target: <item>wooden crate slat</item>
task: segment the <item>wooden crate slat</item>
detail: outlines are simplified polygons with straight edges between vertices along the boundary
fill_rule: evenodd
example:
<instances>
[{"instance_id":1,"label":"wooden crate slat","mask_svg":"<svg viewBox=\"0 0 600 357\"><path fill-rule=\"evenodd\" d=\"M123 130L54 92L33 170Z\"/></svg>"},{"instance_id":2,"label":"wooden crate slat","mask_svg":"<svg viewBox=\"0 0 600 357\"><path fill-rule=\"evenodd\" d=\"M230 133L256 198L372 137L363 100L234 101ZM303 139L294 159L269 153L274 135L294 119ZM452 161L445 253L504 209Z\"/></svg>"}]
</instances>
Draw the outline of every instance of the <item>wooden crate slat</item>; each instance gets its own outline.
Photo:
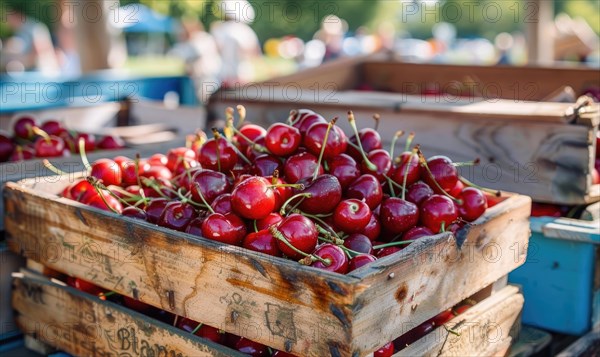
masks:
<instances>
[{"instance_id":1,"label":"wooden crate slat","mask_svg":"<svg viewBox=\"0 0 600 357\"><path fill-rule=\"evenodd\" d=\"M451 234L442 234L425 239L400 254L381 259L374 269L347 275L341 275L303 266L297 263L198 238L101 211L52 195L62 189L61 185L40 180L29 180L18 184L10 183L5 191L7 202L6 224L11 249L52 268L93 282L104 287L164 309L280 349L303 355L348 355L369 353L400 334L393 331L406 319L419 323L488 285L524 262L528 228L530 199L524 196L510 196L489 211L459 238L464 248L474 244L474 258L464 250L460 250ZM452 288L438 276L435 284L440 290L426 289L418 294L414 303L422 303L417 309L411 309L408 302L399 302L396 298L400 284L404 282L412 294L422 285L422 272L429 276L435 269L439 273L443 268L460 286L455 295L442 298ZM504 256L501 262L484 261L476 248L496 243ZM393 318L383 315L380 327L375 317L376 303L399 315ZM461 258L454 264L437 263L429 257L445 257L449 253ZM477 278L464 269L475 270L468 260L485 265ZM384 331L377 338L368 339L377 328ZM390 282L386 277L393 272L397 277ZM420 251L413 258L411 249ZM419 267L414 265L416 259L421 259ZM380 292L375 301L368 300Z\"/></svg>"},{"instance_id":2,"label":"wooden crate slat","mask_svg":"<svg viewBox=\"0 0 600 357\"><path fill-rule=\"evenodd\" d=\"M438 327L428 335L395 354L394 357L407 356L449 356L492 355L488 353L482 351L492 352L500 347L499 345L504 341L511 338L509 334L512 327L517 321L524 302L523 297L515 286L508 286L484 300L462 314L454 318L443 326ZM451 330L457 334L451 333L447 329Z\"/></svg>"},{"instance_id":3,"label":"wooden crate slat","mask_svg":"<svg viewBox=\"0 0 600 357\"><path fill-rule=\"evenodd\" d=\"M108 303L97 298L68 287L62 287L46 280L27 277L14 280L13 307L18 311L17 322L25 333L62 350L80 356L139 355L200 356L244 356L242 354L204 339L198 338L178 329L112 303Z\"/></svg>"}]
</instances>

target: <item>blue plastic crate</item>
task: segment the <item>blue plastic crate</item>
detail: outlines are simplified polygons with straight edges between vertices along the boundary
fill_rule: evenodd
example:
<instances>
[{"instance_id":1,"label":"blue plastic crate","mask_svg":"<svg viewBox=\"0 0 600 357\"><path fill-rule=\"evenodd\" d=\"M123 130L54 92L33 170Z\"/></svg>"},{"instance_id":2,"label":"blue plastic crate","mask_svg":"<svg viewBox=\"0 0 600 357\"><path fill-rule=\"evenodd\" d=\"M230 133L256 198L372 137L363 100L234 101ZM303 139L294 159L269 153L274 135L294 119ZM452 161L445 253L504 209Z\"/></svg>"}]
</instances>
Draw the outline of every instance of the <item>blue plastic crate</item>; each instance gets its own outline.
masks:
<instances>
[{"instance_id":1,"label":"blue plastic crate","mask_svg":"<svg viewBox=\"0 0 600 357\"><path fill-rule=\"evenodd\" d=\"M532 235L530 239L527 260L524 264L509 275L509 282L522 285L525 302L522 317L522 323L565 334L582 335L591 329L593 321L600 321L600 287L594 284L596 269L600 264L600 221L585 221L561 218L541 217L531 217Z\"/></svg>"}]
</instances>

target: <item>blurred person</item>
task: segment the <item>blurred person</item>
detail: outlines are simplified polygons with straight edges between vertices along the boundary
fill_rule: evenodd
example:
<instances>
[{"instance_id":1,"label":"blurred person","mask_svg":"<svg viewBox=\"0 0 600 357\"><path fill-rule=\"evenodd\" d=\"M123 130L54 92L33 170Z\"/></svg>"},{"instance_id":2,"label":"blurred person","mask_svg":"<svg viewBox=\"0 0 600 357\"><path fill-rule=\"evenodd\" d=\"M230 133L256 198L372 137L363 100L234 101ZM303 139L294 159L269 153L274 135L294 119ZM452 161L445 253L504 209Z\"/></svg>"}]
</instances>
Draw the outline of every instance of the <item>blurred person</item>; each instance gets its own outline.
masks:
<instances>
[{"instance_id":1,"label":"blurred person","mask_svg":"<svg viewBox=\"0 0 600 357\"><path fill-rule=\"evenodd\" d=\"M502 32L496 36L494 42L496 49L498 53L498 58L497 65L510 65L511 63L510 53L512 49L514 44L514 40L512 35L506 32Z\"/></svg>"},{"instance_id":2,"label":"blurred person","mask_svg":"<svg viewBox=\"0 0 600 357\"><path fill-rule=\"evenodd\" d=\"M315 34L313 38L322 41L325 46L325 54L322 61L326 61L338 58L343 54L343 44L344 36L347 30L348 26L347 22L334 15L328 15L323 20L320 28Z\"/></svg>"},{"instance_id":3,"label":"blurred person","mask_svg":"<svg viewBox=\"0 0 600 357\"><path fill-rule=\"evenodd\" d=\"M220 75L224 86L230 86L235 83L247 83L253 80L255 76L254 72L253 61L261 55L261 48L256 32L248 25L254 21L255 14L251 4L245 0L223 0L219 5L225 21L212 23L210 31L217 44L221 54L222 62L222 70Z\"/></svg>"},{"instance_id":4,"label":"blurred person","mask_svg":"<svg viewBox=\"0 0 600 357\"><path fill-rule=\"evenodd\" d=\"M69 11L66 5L68 0L61 0L60 3L62 14L60 20L57 24L55 31L57 46L56 51L59 62L61 73L68 76L76 76L81 74L81 68L80 57L78 52L75 31L76 22L74 18L71 19Z\"/></svg>"},{"instance_id":5,"label":"blurred person","mask_svg":"<svg viewBox=\"0 0 600 357\"><path fill-rule=\"evenodd\" d=\"M201 85L204 83L219 83L219 77L222 67L222 60L216 42L212 35L205 31L203 26L197 19L189 20L182 21L182 30L180 34L180 42L175 45L169 52L169 54L180 58L184 61L187 73L192 77L195 83L199 100L204 103L212 93L207 93L205 89L210 88L218 89L218 85Z\"/></svg>"},{"instance_id":6,"label":"blurred person","mask_svg":"<svg viewBox=\"0 0 600 357\"><path fill-rule=\"evenodd\" d=\"M2 50L2 67L9 71L25 71L36 70L46 74L54 74L59 72L59 65L49 31L46 25L26 15L16 8L9 8L6 13L6 22L9 28L13 31L14 35L6 41Z\"/></svg>"}]
</instances>

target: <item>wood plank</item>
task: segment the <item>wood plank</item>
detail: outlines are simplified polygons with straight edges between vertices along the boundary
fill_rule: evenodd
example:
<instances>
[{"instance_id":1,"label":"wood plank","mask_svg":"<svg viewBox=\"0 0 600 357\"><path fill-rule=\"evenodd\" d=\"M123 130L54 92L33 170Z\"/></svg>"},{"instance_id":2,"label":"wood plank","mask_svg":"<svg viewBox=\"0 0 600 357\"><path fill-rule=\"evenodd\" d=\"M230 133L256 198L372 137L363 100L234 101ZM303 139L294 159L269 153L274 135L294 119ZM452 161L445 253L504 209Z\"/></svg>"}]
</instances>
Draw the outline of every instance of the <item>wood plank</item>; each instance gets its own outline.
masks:
<instances>
[{"instance_id":1,"label":"wood plank","mask_svg":"<svg viewBox=\"0 0 600 357\"><path fill-rule=\"evenodd\" d=\"M244 356L242 354L204 339L197 337L113 303L107 302L69 287L56 285L44 279L27 277L15 280L15 289L13 295L13 307L18 311L17 322L22 330L31 337L75 355L83 356L138 355L200 356Z\"/></svg>"},{"instance_id":2,"label":"wood plank","mask_svg":"<svg viewBox=\"0 0 600 357\"><path fill-rule=\"evenodd\" d=\"M401 330L389 328L409 322L415 325L436 315L433 311L441 311L454 305L456 298L462 300L474 294L483 287L493 283L525 261L529 230L529 222L527 217L529 197L515 196L505 202L506 204L496 212L494 220L488 221L484 218L477 220L471 228L458 237L458 241L462 241L460 247L454 239L450 238L442 245L436 245L434 250L428 249L428 238L423 238L404 249L406 253L403 260L396 262L384 258L352 275L361 278L361 283L379 287L375 289L368 289L356 296L361 305L360 309L355 308L355 343L366 350L372 347L373 340L380 335L379 346L399 336ZM473 286L481 287L473 290Z\"/></svg>"},{"instance_id":3,"label":"wood plank","mask_svg":"<svg viewBox=\"0 0 600 357\"><path fill-rule=\"evenodd\" d=\"M309 356L365 354L393 339L392 332L409 320L417 324L453 305L501 277L524 262L526 242L529 234L527 218L530 211L530 198L523 196L509 196L501 203L488 210L472 228L459 237L464 246L460 249L455 238L448 233L427 238L395 255L380 260L376 268L351 275L341 275L303 266L294 262L257 253L180 233L84 206L76 202L53 196L62 189L61 184L37 180L26 180L20 184L8 183L6 191L7 207L6 224L11 249L59 271L91 281L101 286L172 312L258 341L278 349ZM382 321L369 332L365 329L378 323L372 318L376 301L395 310L401 306L396 298L399 282L404 281L412 291L421 285L425 267L429 268L426 274L439 272L432 285L441 290L426 289L416 298L421 305L412 313L407 302L403 313ZM451 281L440 277L440 269L445 269L459 287L454 294L439 296L450 290ZM503 255L498 257L483 247L498 243ZM452 253L456 264L429 258L445 257ZM392 272L398 277L390 283L385 277ZM373 336L377 329L385 329L385 333ZM378 300L365 299L374 293ZM494 261L481 259L490 254ZM483 266L473 270L476 261ZM476 270L480 277L473 278Z\"/></svg>"},{"instance_id":4,"label":"wood plank","mask_svg":"<svg viewBox=\"0 0 600 357\"><path fill-rule=\"evenodd\" d=\"M503 341L510 340L510 329L517 322L524 300L516 287L508 286L497 293L484 300L462 314L454 318L444 325L437 328L429 334L394 355L395 357L406 356L468 356L481 355L490 356L490 352L504 349ZM447 329L454 331L458 334L450 333Z\"/></svg>"},{"instance_id":5,"label":"wood plank","mask_svg":"<svg viewBox=\"0 0 600 357\"><path fill-rule=\"evenodd\" d=\"M600 332L591 331L577 340L563 351L555 357L574 357L583 356L583 353L590 347L594 344L598 346L600 339ZM592 353L597 351L598 347L596 347L596 351L591 351ZM594 354L591 355L594 356Z\"/></svg>"},{"instance_id":6,"label":"wood plank","mask_svg":"<svg viewBox=\"0 0 600 357\"><path fill-rule=\"evenodd\" d=\"M455 161L469 161L480 157L479 166L461 168L461 173L467 178L482 186L529 195L537 201L565 204L584 204L600 200L600 187L591 186L592 152L596 129L585 125L566 125L559 122L542 122L525 120L513 121L491 115L475 119L460 113L411 110L407 109L396 110L388 107L356 108L353 103L324 104L320 103L254 103L249 101L242 104L247 105L248 120L266 126L276 122L285 120L291 108L306 107L313 109L327 118L340 117L338 124L347 133L351 132L345 117L348 109L354 110L359 128L372 126L372 114L378 112L381 116L379 131L386 146L391 141L392 137L399 129L416 133L415 143L420 144L424 153L429 156L440 154L447 155ZM212 108L217 111L222 111L235 102L222 101Z\"/></svg>"}]
</instances>

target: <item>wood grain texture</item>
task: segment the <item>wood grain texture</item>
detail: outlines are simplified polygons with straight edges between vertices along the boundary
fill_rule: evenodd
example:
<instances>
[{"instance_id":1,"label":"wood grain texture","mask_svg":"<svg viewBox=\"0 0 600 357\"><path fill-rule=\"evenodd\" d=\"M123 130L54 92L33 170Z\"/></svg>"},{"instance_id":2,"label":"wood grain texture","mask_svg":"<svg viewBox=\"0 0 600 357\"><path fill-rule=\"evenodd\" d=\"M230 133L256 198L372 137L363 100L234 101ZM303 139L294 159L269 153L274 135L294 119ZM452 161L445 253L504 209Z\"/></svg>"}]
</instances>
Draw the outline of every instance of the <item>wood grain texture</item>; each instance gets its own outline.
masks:
<instances>
[{"instance_id":1,"label":"wood grain texture","mask_svg":"<svg viewBox=\"0 0 600 357\"><path fill-rule=\"evenodd\" d=\"M110 302L103 301L94 296L83 293L70 287L57 285L42 278L23 277L14 281L13 306L17 313L17 322L22 331L31 339L35 339L77 356L127 356L131 355L148 356L204 356L208 357L243 356L243 354L195 336Z\"/></svg>"},{"instance_id":2,"label":"wood grain texture","mask_svg":"<svg viewBox=\"0 0 600 357\"><path fill-rule=\"evenodd\" d=\"M353 110L359 127L372 127L372 114L377 113L381 115L379 132L385 145L389 145L394 134L399 130L416 133L415 143L420 144L426 156L447 155L455 161L469 161L480 158L479 166L461 168L461 173L470 180L487 187L529 195L536 201L564 204L583 204L600 200L600 185L592 185L593 153L599 113L595 114L596 121L583 125L565 123L564 111L570 106L561 104L562 110L554 110L552 115L531 117L498 111L485 113L477 110L435 110L438 104L432 103L429 109L413 106L373 101L367 106L359 106L361 101L346 101L340 92L330 99L336 103L326 103L312 100L307 93L305 100L292 103L276 100L254 101L224 100L214 104L213 110L220 113L227 107L241 103L247 106L248 120L266 126L286 119L290 109L306 107L315 110L326 118L339 117L338 124L346 133L352 133L345 119L347 110ZM509 106L528 106L536 104L508 103ZM476 104L465 104L466 108Z\"/></svg>"},{"instance_id":3,"label":"wood grain texture","mask_svg":"<svg viewBox=\"0 0 600 357\"><path fill-rule=\"evenodd\" d=\"M508 286L479 303L464 313L454 318L444 325L437 328L429 334L394 355L394 357L409 356L474 356L478 355L485 356L495 355L494 352L503 350L506 341L510 342L511 338L510 333L512 326L518 322L519 315L523 305L524 299L515 286ZM450 333L447 329L454 331L458 334Z\"/></svg>"},{"instance_id":4,"label":"wood grain texture","mask_svg":"<svg viewBox=\"0 0 600 357\"><path fill-rule=\"evenodd\" d=\"M401 334L400 326L407 322L418 324L492 283L524 262L529 231L528 222L530 199L524 196L511 196L485 213L475 225L459 234L458 241L450 234L442 234L424 239L400 253L380 260L370 268L345 276L303 266L294 262L191 236L86 207L76 202L54 196L63 186L41 180L27 180L20 184L9 183L5 191L7 206L6 224L10 249L54 269L83 279L166 310L292 353L311 356L346 356L367 354ZM398 288L405 283L408 290L405 300L399 301ZM430 280L426 288L422 289L424 279ZM441 276L443 271L453 279ZM387 279L392 272L397 278Z\"/></svg>"}]
</instances>

